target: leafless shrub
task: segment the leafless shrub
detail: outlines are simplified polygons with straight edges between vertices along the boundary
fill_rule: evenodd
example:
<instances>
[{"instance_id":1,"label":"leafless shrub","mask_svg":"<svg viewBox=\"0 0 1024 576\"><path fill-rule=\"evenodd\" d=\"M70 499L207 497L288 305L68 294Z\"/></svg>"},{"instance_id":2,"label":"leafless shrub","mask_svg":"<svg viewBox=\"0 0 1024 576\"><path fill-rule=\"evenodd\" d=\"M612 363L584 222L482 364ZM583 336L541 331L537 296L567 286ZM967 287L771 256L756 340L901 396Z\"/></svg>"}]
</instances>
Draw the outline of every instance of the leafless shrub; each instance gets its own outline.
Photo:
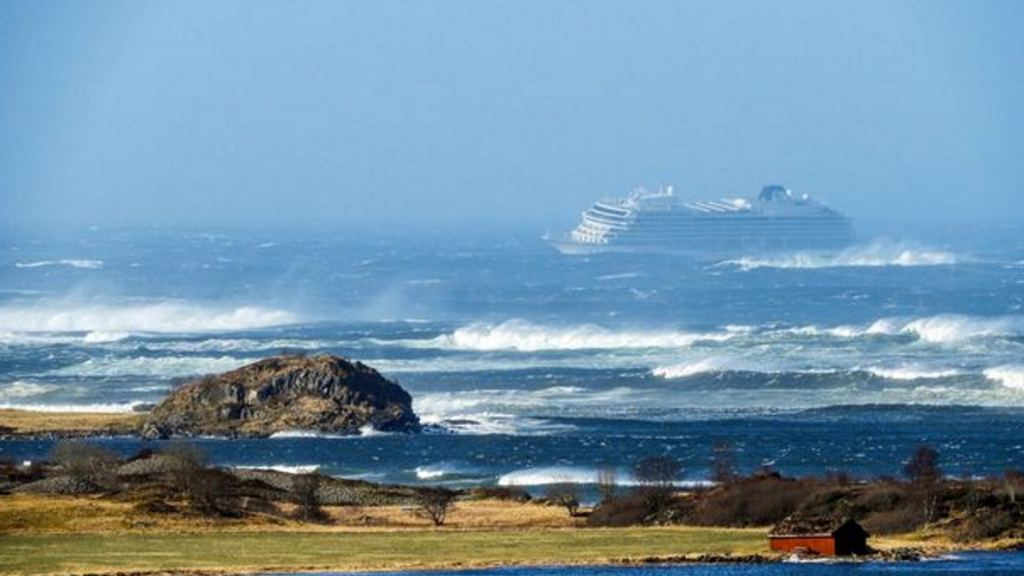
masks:
<instances>
[{"instance_id":1,"label":"leafless shrub","mask_svg":"<svg viewBox=\"0 0 1024 576\"><path fill-rule=\"evenodd\" d=\"M740 480L707 492L701 496L700 500L688 518L689 522L700 525L727 526L735 527L750 526L762 526L775 524L796 511L814 495L814 487L809 481L803 480L783 479L776 476L765 476Z\"/></svg>"},{"instance_id":2,"label":"leafless shrub","mask_svg":"<svg viewBox=\"0 0 1024 576\"><path fill-rule=\"evenodd\" d=\"M578 513L580 504L579 499L579 485L573 482L564 481L550 484L545 488L545 497L551 502L565 508L570 517L575 517Z\"/></svg>"},{"instance_id":3,"label":"leafless shrub","mask_svg":"<svg viewBox=\"0 0 1024 576\"><path fill-rule=\"evenodd\" d=\"M929 446L923 445L917 448L911 458L904 467L904 472L910 481L911 496L918 506L921 517L921 523L926 524L932 522L937 514L942 475L942 471L938 464L939 458L938 452Z\"/></svg>"},{"instance_id":4,"label":"leafless shrub","mask_svg":"<svg viewBox=\"0 0 1024 576\"><path fill-rule=\"evenodd\" d=\"M675 458L666 455L660 456L646 457L637 462L634 473L637 481L640 493L644 495L651 514L657 514L665 510L672 499L674 492L676 479L682 471L682 466Z\"/></svg>"},{"instance_id":5,"label":"leafless shrub","mask_svg":"<svg viewBox=\"0 0 1024 576\"><path fill-rule=\"evenodd\" d=\"M430 520L435 526L442 526L446 520L449 513L454 505L456 498L456 493L446 489L440 488L423 488L418 491L417 498L418 512L423 516Z\"/></svg>"},{"instance_id":6,"label":"leafless shrub","mask_svg":"<svg viewBox=\"0 0 1024 576\"><path fill-rule=\"evenodd\" d=\"M729 442L724 440L717 440L714 444L712 454L712 480L718 483L726 483L730 482L736 478L735 463L735 453L733 445Z\"/></svg>"},{"instance_id":7,"label":"leafless shrub","mask_svg":"<svg viewBox=\"0 0 1024 576\"><path fill-rule=\"evenodd\" d=\"M318 473L296 475L292 484L292 495L297 507L294 514L295 519L305 522L323 522L327 520L327 515L321 506L318 492L320 488L322 478Z\"/></svg>"},{"instance_id":8,"label":"leafless shrub","mask_svg":"<svg viewBox=\"0 0 1024 576\"><path fill-rule=\"evenodd\" d=\"M619 489L618 484L618 472L616 468L612 466L605 466L598 471L597 482L597 488L600 502L607 502L616 498Z\"/></svg>"},{"instance_id":9,"label":"leafless shrub","mask_svg":"<svg viewBox=\"0 0 1024 576\"><path fill-rule=\"evenodd\" d=\"M59 466L63 472L69 476L85 480L103 488L115 488L118 483L116 468L121 462L120 457L114 452L92 443L77 441L61 441L55 445L50 454L50 460Z\"/></svg>"}]
</instances>

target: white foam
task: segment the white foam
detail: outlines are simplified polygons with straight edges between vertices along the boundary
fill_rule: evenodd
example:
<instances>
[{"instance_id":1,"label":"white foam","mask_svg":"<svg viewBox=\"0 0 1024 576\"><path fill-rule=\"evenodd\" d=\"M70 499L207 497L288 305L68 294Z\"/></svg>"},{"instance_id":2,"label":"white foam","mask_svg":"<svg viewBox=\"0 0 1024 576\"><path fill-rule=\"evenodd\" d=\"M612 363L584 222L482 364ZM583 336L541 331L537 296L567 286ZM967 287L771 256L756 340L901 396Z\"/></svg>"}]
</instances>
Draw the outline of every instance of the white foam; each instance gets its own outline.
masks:
<instances>
[{"instance_id":1,"label":"white foam","mask_svg":"<svg viewBox=\"0 0 1024 576\"><path fill-rule=\"evenodd\" d=\"M1024 365L1003 365L987 369L984 372L985 377L998 383L1007 388L1024 391Z\"/></svg>"},{"instance_id":2,"label":"white foam","mask_svg":"<svg viewBox=\"0 0 1024 576\"><path fill-rule=\"evenodd\" d=\"M321 466L314 464L300 465L272 464L263 466L234 466L235 469L244 470L266 470L282 472L290 474L309 474L317 472Z\"/></svg>"},{"instance_id":3,"label":"white foam","mask_svg":"<svg viewBox=\"0 0 1024 576\"><path fill-rule=\"evenodd\" d=\"M122 403L69 404L34 404L12 403L0 403L0 408L5 409L11 409L40 412L57 413L129 413L134 412L136 408L145 403L138 401Z\"/></svg>"},{"instance_id":4,"label":"white foam","mask_svg":"<svg viewBox=\"0 0 1024 576\"><path fill-rule=\"evenodd\" d=\"M1024 335L1024 316L1015 315L995 316L973 316L957 314L940 314L927 317L891 317L878 319L867 325L843 325L832 327L823 327L814 325L789 328L777 331L779 333L800 336L823 336L846 339L851 339L874 336L894 336L903 334L914 336L923 341L931 343L944 344L954 343L977 338L1011 337Z\"/></svg>"},{"instance_id":5,"label":"white foam","mask_svg":"<svg viewBox=\"0 0 1024 576\"><path fill-rule=\"evenodd\" d=\"M452 333L421 342L424 346L448 349L487 351L511 350L529 352L557 350L664 348L679 348L688 347L699 341L723 341L735 336L730 332L710 333L690 333L671 330L641 330L629 329L615 330L591 324L560 326L545 326L518 319L513 319L496 325L488 324L473 324L459 328Z\"/></svg>"},{"instance_id":6,"label":"white foam","mask_svg":"<svg viewBox=\"0 0 1024 576\"><path fill-rule=\"evenodd\" d=\"M793 269L815 269L839 267L881 267L894 266L899 267L953 265L962 260L951 252L913 247L902 244L891 244L879 242L864 246L856 246L833 255L810 252L802 252L770 257L746 257L722 262L718 265L731 265L746 271L762 268Z\"/></svg>"},{"instance_id":7,"label":"white foam","mask_svg":"<svg viewBox=\"0 0 1024 576\"><path fill-rule=\"evenodd\" d=\"M12 306L0 307L0 331L27 332L168 333L244 330L295 323L298 318L292 313L255 306L221 306L174 301L162 301L151 303L133 303L121 305L105 304L78 304L62 302L41 303L30 306Z\"/></svg>"},{"instance_id":8,"label":"white foam","mask_svg":"<svg viewBox=\"0 0 1024 576\"><path fill-rule=\"evenodd\" d=\"M50 384L44 384L21 381L19 380L0 387L0 401L15 399L21 399L41 395L58 390L58 386Z\"/></svg>"},{"instance_id":9,"label":"white foam","mask_svg":"<svg viewBox=\"0 0 1024 576\"><path fill-rule=\"evenodd\" d=\"M516 470L500 476L497 483L501 486L539 486L562 483L585 484L597 484L601 471L594 468L571 466L542 466ZM639 484L630 471L616 470L616 484L620 486L634 486ZM713 482L702 480L685 480L677 479L672 484L679 488L689 488L714 486Z\"/></svg>"},{"instance_id":10,"label":"white foam","mask_svg":"<svg viewBox=\"0 0 1024 576\"><path fill-rule=\"evenodd\" d=\"M961 371L954 369L930 369L914 365L906 365L908 366L886 367L869 367L864 370L879 377L894 380L903 380L905 381L923 379L935 379L946 378L960 375Z\"/></svg>"},{"instance_id":11,"label":"white foam","mask_svg":"<svg viewBox=\"0 0 1024 576\"><path fill-rule=\"evenodd\" d=\"M93 331L86 334L83 339L84 343L95 344L110 343L120 341L129 338L132 334L124 332Z\"/></svg>"},{"instance_id":12,"label":"white foam","mask_svg":"<svg viewBox=\"0 0 1024 576\"><path fill-rule=\"evenodd\" d=\"M935 343L953 343L976 338L1018 336L1024 333L1024 316L1005 316L985 317L948 314L934 316L912 319L891 318L878 320L866 329L866 334L873 335L912 334L924 341Z\"/></svg>"},{"instance_id":13,"label":"white foam","mask_svg":"<svg viewBox=\"0 0 1024 576\"><path fill-rule=\"evenodd\" d=\"M77 364L53 370L49 374L60 376L113 377L142 376L165 378L196 376L230 371L257 360L257 358L237 358L228 356L212 357L131 357L127 358L111 356L93 358Z\"/></svg>"},{"instance_id":14,"label":"white foam","mask_svg":"<svg viewBox=\"0 0 1024 576\"><path fill-rule=\"evenodd\" d=\"M659 366L652 369L651 373L656 376L668 379L683 378L700 374L717 372L722 370L722 361L716 358L706 358L693 362L681 363L664 366Z\"/></svg>"},{"instance_id":15,"label":"white foam","mask_svg":"<svg viewBox=\"0 0 1024 576\"><path fill-rule=\"evenodd\" d=\"M104 265L104 261L92 259L63 259L59 260L48 260L28 262L24 263L20 262L15 263L15 267L20 268L34 268L56 266L65 266L80 269L99 269Z\"/></svg>"}]
</instances>

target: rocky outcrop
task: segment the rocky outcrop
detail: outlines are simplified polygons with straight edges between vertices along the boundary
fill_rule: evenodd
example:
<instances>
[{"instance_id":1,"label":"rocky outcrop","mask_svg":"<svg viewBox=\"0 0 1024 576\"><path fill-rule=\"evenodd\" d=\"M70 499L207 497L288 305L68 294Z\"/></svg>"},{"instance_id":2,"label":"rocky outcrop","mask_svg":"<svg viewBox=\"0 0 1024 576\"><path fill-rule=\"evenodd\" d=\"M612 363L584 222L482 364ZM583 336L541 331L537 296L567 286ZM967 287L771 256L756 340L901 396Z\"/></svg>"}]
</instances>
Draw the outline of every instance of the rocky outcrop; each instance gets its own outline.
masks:
<instances>
[{"instance_id":1,"label":"rocky outcrop","mask_svg":"<svg viewBox=\"0 0 1024 576\"><path fill-rule=\"evenodd\" d=\"M371 367L335 356L319 355L310 357L298 356L282 356L265 359L224 374L202 378L178 388L155 407L143 425L142 434L148 438L202 435L260 437L280 432L301 430L329 433L356 434L366 426L382 431L411 432L420 430L419 420L412 410L412 400L409 394L397 384L386 379Z\"/></svg>"}]
</instances>

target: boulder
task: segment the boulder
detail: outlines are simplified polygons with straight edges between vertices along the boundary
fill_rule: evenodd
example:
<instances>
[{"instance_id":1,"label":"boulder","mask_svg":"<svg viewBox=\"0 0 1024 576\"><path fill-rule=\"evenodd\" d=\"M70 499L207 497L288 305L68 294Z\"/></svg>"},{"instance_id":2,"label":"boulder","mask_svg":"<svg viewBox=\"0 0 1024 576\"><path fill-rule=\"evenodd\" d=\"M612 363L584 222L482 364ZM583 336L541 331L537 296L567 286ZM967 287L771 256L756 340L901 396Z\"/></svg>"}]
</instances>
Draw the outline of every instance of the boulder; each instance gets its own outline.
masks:
<instances>
[{"instance_id":1,"label":"boulder","mask_svg":"<svg viewBox=\"0 0 1024 576\"><path fill-rule=\"evenodd\" d=\"M391 432L414 432L420 429L419 421L412 409L412 400L409 394L397 384L385 378L369 366L332 355L280 356L264 359L223 374L201 378L177 389L155 406L142 426L142 435L147 438L208 435L238 437L265 437L275 433L300 430L340 434L357 434L365 427Z\"/></svg>"}]
</instances>

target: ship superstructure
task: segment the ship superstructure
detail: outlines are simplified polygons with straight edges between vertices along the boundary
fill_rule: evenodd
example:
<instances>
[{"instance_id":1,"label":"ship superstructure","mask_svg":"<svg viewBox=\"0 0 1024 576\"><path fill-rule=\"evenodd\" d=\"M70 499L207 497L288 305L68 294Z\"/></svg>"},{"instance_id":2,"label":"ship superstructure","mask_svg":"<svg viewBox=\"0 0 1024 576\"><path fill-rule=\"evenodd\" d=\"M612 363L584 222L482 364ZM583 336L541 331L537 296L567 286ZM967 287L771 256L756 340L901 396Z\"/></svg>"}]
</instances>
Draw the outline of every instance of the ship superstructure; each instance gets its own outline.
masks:
<instances>
[{"instance_id":1,"label":"ship superstructure","mask_svg":"<svg viewBox=\"0 0 1024 576\"><path fill-rule=\"evenodd\" d=\"M572 254L603 252L663 252L704 256L723 256L799 250L834 251L849 245L854 239L852 220L803 194L797 195L780 185L765 186L755 199L688 200L676 195L670 186L651 193L640 188L625 198L598 201L583 213L580 224L567 235L551 241L562 252Z\"/></svg>"}]
</instances>

